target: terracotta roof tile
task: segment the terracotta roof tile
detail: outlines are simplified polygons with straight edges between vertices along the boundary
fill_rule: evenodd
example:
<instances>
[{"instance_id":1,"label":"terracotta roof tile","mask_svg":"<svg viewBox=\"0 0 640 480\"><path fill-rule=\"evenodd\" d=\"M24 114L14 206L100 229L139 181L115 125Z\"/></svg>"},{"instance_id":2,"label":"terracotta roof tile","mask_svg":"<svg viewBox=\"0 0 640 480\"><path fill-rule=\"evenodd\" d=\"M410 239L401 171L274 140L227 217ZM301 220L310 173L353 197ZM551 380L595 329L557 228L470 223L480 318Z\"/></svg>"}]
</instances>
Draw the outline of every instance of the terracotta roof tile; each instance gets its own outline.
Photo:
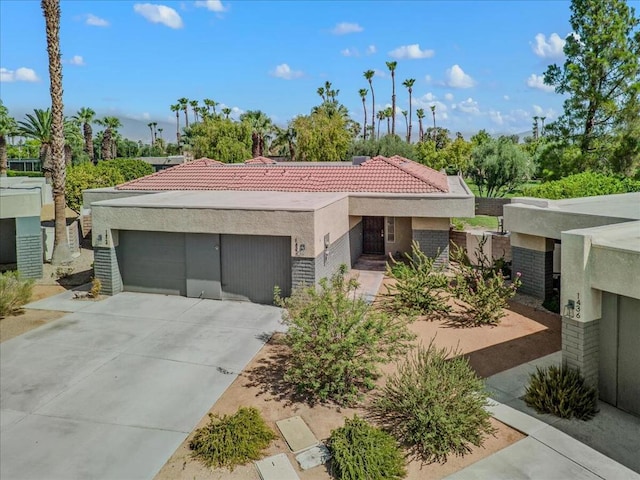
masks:
<instances>
[{"instance_id":1,"label":"terracotta roof tile","mask_svg":"<svg viewBox=\"0 0 640 480\"><path fill-rule=\"evenodd\" d=\"M430 168L399 156L389 158L378 156L358 165L343 164L327 165L289 165L285 162L276 163L269 159L259 157L248 161L244 164L226 164L205 158L182 164L124 184L116 188L123 190L219 190L309 192L360 192L383 193L448 193L447 176Z\"/></svg>"}]
</instances>

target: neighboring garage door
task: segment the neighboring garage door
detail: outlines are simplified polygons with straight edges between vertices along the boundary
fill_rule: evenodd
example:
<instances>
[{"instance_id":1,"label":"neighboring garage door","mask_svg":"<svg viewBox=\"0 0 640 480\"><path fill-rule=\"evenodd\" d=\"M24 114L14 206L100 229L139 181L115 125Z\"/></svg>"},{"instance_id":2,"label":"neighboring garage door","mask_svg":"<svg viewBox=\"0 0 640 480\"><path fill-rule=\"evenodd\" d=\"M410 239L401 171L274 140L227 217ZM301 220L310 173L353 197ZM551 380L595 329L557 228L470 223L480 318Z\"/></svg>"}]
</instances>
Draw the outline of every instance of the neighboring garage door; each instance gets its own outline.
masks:
<instances>
[{"instance_id":1,"label":"neighboring garage door","mask_svg":"<svg viewBox=\"0 0 640 480\"><path fill-rule=\"evenodd\" d=\"M119 231L118 262L125 290L137 292L170 294L177 295L186 295L185 235L181 233L135 231Z\"/></svg>"},{"instance_id":2,"label":"neighboring garage door","mask_svg":"<svg viewBox=\"0 0 640 480\"><path fill-rule=\"evenodd\" d=\"M221 245L221 260L223 298L230 299L244 299L259 303L273 303L274 286L279 286L283 295L289 295L291 290L291 268L290 237L235 235L220 235Z\"/></svg>"}]
</instances>

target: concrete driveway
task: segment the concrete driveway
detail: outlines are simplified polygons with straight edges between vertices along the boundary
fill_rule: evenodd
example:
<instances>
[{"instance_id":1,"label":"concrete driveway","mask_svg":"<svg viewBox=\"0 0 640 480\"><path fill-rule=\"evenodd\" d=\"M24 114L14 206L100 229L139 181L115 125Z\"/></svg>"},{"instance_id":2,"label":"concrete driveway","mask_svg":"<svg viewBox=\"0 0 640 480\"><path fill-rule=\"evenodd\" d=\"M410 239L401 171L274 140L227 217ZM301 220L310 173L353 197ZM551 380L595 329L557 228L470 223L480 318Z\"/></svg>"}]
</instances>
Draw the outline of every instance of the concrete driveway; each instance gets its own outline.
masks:
<instances>
[{"instance_id":1,"label":"concrete driveway","mask_svg":"<svg viewBox=\"0 0 640 480\"><path fill-rule=\"evenodd\" d=\"M51 323L2 344L0 350L0 476L3 480L20 479L119 479L152 478L208 410L263 345L273 331L281 329L279 308L248 303L212 301L160 295L123 293L99 302L89 302L79 310Z\"/></svg>"}]
</instances>

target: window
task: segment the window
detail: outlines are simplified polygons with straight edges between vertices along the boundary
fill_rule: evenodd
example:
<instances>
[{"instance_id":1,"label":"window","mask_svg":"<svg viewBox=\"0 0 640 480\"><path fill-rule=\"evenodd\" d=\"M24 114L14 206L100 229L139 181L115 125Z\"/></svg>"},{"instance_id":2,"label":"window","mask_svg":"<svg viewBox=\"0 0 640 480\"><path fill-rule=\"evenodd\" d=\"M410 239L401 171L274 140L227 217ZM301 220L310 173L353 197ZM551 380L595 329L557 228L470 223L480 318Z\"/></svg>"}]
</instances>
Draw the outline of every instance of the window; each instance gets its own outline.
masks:
<instances>
[{"instance_id":1,"label":"window","mask_svg":"<svg viewBox=\"0 0 640 480\"><path fill-rule=\"evenodd\" d=\"M394 243L395 241L395 217L386 217L386 241L389 243Z\"/></svg>"}]
</instances>

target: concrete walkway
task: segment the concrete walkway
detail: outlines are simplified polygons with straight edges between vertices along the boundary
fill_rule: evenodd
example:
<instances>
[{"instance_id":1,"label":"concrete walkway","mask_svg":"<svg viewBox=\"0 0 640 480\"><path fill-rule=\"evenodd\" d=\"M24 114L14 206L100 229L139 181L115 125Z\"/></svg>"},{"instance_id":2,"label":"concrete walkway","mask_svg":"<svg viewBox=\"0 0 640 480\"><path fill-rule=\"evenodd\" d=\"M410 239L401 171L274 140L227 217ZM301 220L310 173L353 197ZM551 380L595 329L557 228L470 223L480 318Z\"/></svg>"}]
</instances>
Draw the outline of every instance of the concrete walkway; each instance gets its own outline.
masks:
<instances>
[{"instance_id":1,"label":"concrete walkway","mask_svg":"<svg viewBox=\"0 0 640 480\"><path fill-rule=\"evenodd\" d=\"M489 377L485 383L494 400L489 410L496 419L526 434L526 438L448 477L452 480L482 479L489 478L500 480L529 479L535 480L560 479L590 480L594 479L629 480L640 480L640 475L631 469L638 470L638 447L640 443L640 420L605 404L600 404L601 412L593 419L587 422L576 420L563 420L550 415L540 415L528 407L520 397L524 394L530 373L538 367L561 363L561 351ZM560 430L571 431L570 435Z\"/></svg>"},{"instance_id":2,"label":"concrete walkway","mask_svg":"<svg viewBox=\"0 0 640 480\"><path fill-rule=\"evenodd\" d=\"M119 479L152 478L274 331L281 329L279 309L250 303L212 301L160 295L125 293L97 302L66 299L65 294L47 299L47 308L63 307L76 312L1 344L0 352L0 476L3 480L20 479Z\"/></svg>"}]
</instances>

